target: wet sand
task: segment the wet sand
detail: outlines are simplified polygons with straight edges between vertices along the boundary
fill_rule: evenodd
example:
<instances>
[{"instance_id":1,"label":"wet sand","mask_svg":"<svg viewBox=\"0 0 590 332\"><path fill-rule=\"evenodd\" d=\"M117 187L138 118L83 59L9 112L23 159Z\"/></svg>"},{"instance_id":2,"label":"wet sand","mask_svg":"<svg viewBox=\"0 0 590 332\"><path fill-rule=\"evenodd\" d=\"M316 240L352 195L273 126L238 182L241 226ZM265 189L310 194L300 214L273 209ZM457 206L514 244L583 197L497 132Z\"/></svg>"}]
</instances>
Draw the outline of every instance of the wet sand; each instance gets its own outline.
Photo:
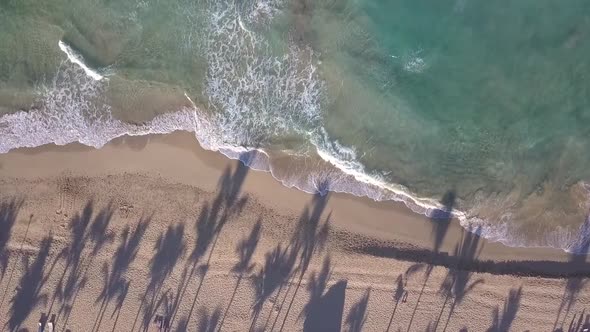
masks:
<instances>
[{"instance_id":1,"label":"wet sand","mask_svg":"<svg viewBox=\"0 0 590 332\"><path fill-rule=\"evenodd\" d=\"M0 244L2 276L0 284L0 322L5 330L36 330L39 318L54 315L58 331L158 331L153 321L158 314L167 318L172 331L243 331L250 330L366 331L458 331L513 330L550 331L583 325L590 295L586 277L590 272L586 256L571 256L559 250L536 248L510 248L498 243L491 243L467 232L441 210L436 221L412 213L399 203L372 201L343 194L312 195L284 187L267 173L253 171L219 154L200 149L193 136L184 132L161 136L121 138L98 150L76 144L16 150L0 156Z\"/></svg>"}]
</instances>

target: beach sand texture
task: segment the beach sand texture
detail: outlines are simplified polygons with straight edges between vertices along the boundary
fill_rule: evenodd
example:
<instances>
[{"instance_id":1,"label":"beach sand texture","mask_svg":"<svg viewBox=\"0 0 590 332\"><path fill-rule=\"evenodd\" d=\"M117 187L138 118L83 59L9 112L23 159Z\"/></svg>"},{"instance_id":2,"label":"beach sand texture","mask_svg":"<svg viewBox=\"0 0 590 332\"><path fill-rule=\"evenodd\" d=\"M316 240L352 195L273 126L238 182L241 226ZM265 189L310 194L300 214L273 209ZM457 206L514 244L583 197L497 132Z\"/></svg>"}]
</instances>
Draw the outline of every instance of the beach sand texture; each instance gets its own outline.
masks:
<instances>
[{"instance_id":1,"label":"beach sand texture","mask_svg":"<svg viewBox=\"0 0 590 332\"><path fill-rule=\"evenodd\" d=\"M76 144L15 150L0 156L0 323L4 331L35 331L40 318L54 319L56 331L158 331L153 319L162 315L172 331L528 331L579 331L588 320L590 263L585 256L573 256L558 250L538 248L511 248L484 240L466 231L441 210L436 221L411 213L399 203L377 202L344 194L312 195L286 188L266 173L251 170L220 155L200 149L188 132L169 135L119 138L98 150Z\"/></svg>"}]
</instances>

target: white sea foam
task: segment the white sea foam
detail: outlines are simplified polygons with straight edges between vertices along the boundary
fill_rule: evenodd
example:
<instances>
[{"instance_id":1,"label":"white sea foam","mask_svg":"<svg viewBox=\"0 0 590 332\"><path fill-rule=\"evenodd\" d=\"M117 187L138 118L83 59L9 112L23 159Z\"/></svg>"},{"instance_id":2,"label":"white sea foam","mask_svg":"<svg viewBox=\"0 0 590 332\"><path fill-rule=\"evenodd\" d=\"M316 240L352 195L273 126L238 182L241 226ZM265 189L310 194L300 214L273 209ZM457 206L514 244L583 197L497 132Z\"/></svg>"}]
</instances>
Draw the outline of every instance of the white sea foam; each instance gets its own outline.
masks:
<instances>
[{"instance_id":1,"label":"white sea foam","mask_svg":"<svg viewBox=\"0 0 590 332\"><path fill-rule=\"evenodd\" d=\"M407 60L404 64L404 69L409 72L416 73L422 73L426 67L427 65L424 59L420 57L416 56Z\"/></svg>"},{"instance_id":2,"label":"white sea foam","mask_svg":"<svg viewBox=\"0 0 590 332\"><path fill-rule=\"evenodd\" d=\"M404 71L405 70L412 73L421 73L428 68L428 64L423 56L424 50L418 49L419 50L412 51L402 57Z\"/></svg>"},{"instance_id":3,"label":"white sea foam","mask_svg":"<svg viewBox=\"0 0 590 332\"><path fill-rule=\"evenodd\" d=\"M34 147L51 143L62 145L77 142L94 147L99 148L114 138L125 135L141 135L161 133L169 133L176 130L183 130L194 131L195 125L195 110L185 110L156 117L144 125L132 125L116 119L112 116L110 107L103 99L108 83L107 79L90 68L84 63L82 58L74 52L64 43L60 41L59 45L69 60L62 63L52 81L38 89L38 95L37 108L27 112L21 111L0 117L0 153L4 153L16 148L25 147Z\"/></svg>"},{"instance_id":4,"label":"white sea foam","mask_svg":"<svg viewBox=\"0 0 590 332\"><path fill-rule=\"evenodd\" d=\"M210 102L210 107L218 111L208 120L215 123L211 126L218 130L218 143L222 145L250 146L254 147L264 144L273 138L283 135L305 135L310 129L318 126L321 115L320 109L321 83L316 76L316 68L312 64L313 55L311 50L298 48L293 46L282 56L273 55L265 41L254 34L240 27L240 15L235 3L214 2L211 6L210 20L206 38L207 42L206 52L208 68L205 92Z\"/></svg>"},{"instance_id":5,"label":"white sea foam","mask_svg":"<svg viewBox=\"0 0 590 332\"><path fill-rule=\"evenodd\" d=\"M276 15L281 12L280 8L284 6L284 0L254 0L256 1L246 2L249 7L247 11L247 17L249 22L262 23L267 23Z\"/></svg>"}]
</instances>

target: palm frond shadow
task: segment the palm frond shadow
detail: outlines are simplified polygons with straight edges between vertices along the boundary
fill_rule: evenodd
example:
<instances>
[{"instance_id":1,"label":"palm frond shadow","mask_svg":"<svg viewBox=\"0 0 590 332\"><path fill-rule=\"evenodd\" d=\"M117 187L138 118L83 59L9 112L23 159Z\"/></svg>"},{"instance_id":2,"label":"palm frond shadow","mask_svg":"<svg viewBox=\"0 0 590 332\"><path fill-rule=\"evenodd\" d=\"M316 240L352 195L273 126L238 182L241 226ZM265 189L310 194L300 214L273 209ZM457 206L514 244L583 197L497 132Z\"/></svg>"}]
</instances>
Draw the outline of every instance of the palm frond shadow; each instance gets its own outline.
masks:
<instances>
[{"instance_id":1,"label":"palm frond shadow","mask_svg":"<svg viewBox=\"0 0 590 332\"><path fill-rule=\"evenodd\" d=\"M521 299L522 295L522 286L517 289L511 289L509 293L508 298L505 300L502 312L500 312L498 307L494 310L492 318L492 326L488 330L488 332L492 332L509 331L519 309Z\"/></svg>"},{"instance_id":2,"label":"palm frond shadow","mask_svg":"<svg viewBox=\"0 0 590 332\"><path fill-rule=\"evenodd\" d=\"M328 182L322 181L316 185L318 193L314 195L309 205L305 207L296 225L295 230L287 246L279 244L270 251L266 253L264 266L254 275L253 284L256 294L256 299L253 309L253 319L250 328L251 332L255 328L259 314L268 298L276 293L277 300L283 288L292 278L297 279L295 288L288 303L287 299L292 284L290 283L278 306L279 309L271 326L268 327L273 311L269 312L263 328L272 330L279 321L279 316L284 316L278 330L283 329L306 272L313 257L325 248L330 226L330 214L322 221L322 217L330 196ZM286 312L282 311L286 304Z\"/></svg>"},{"instance_id":3,"label":"palm frond shadow","mask_svg":"<svg viewBox=\"0 0 590 332\"><path fill-rule=\"evenodd\" d=\"M37 306L41 304L46 304L49 295L41 292L48 279L53 267L46 271L46 266L53 240L51 234L42 240L37 255L31 264L28 256L23 257L24 268L24 272L20 280L15 293L11 300L11 306L9 310L9 318L4 328L8 327L9 331L15 331L19 330L20 326Z\"/></svg>"}]
</instances>

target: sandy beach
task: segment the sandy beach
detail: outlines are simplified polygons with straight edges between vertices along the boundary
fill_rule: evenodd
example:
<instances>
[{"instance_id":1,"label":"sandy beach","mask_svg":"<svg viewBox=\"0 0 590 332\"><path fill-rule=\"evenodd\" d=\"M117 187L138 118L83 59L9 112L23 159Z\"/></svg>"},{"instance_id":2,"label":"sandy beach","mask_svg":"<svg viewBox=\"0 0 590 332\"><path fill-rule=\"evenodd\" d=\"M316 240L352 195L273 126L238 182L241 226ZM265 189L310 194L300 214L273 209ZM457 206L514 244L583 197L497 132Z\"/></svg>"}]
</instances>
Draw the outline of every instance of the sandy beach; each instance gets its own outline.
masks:
<instances>
[{"instance_id":1,"label":"sandy beach","mask_svg":"<svg viewBox=\"0 0 590 332\"><path fill-rule=\"evenodd\" d=\"M590 319L586 310L590 302L590 263L586 258L547 248L511 248L481 238L465 230L441 210L436 220L411 213L405 206L394 202L377 202L345 194L313 195L283 186L266 172L252 171L240 163L200 148L192 133L174 133L166 136L122 137L97 150L77 144L19 149L0 155L0 324L5 331L37 331L38 320L53 321L57 331L159 331L155 319L161 316L170 331L552 331L579 331Z\"/></svg>"}]
</instances>

